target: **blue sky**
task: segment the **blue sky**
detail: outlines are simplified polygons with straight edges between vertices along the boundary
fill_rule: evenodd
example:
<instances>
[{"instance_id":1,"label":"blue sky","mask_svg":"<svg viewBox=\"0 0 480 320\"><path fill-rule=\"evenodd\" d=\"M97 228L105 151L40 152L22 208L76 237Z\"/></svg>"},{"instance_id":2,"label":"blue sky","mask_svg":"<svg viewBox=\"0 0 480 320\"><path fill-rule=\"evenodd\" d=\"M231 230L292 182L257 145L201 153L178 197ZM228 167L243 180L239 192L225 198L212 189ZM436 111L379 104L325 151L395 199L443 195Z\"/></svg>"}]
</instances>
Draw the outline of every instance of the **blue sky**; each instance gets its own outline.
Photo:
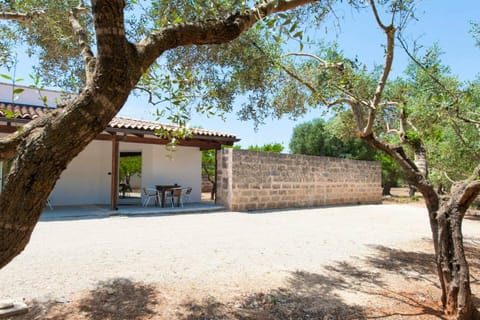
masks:
<instances>
[{"instance_id":1,"label":"blue sky","mask_svg":"<svg viewBox=\"0 0 480 320\"><path fill-rule=\"evenodd\" d=\"M416 16L420 20L410 22L406 31L410 40L414 39L426 47L430 47L436 41L444 52L442 58L444 63L450 66L453 74L458 75L461 80L473 80L480 72L480 48L475 47L473 38L469 33L471 21L480 21L480 0L463 0L459 1L441 0L425 0L417 6ZM336 39L347 57L358 57L359 61L370 65L383 62L383 35L374 22L371 11L366 10L360 14L346 6L337 10L337 15L342 17L340 30L329 27L329 32L325 33L324 28L315 33L318 37L330 41ZM194 116L190 125L236 134L241 140L239 144L244 147L276 142L284 144L286 153L294 127L300 123L311 120L321 115L321 110L316 109L310 112L303 117L294 121L289 119L269 119L256 131L253 122L240 122L234 113L227 115L226 121L216 118L209 118L199 115ZM146 100L132 96L122 110L119 115L150 120L154 120L155 107L148 105ZM24 55L19 54L18 76L27 79L20 84L29 85L28 76L30 71L27 67L31 64ZM408 60L400 48L396 53L393 74L401 74ZM0 68L0 73L9 73L4 70Z\"/></svg>"}]
</instances>

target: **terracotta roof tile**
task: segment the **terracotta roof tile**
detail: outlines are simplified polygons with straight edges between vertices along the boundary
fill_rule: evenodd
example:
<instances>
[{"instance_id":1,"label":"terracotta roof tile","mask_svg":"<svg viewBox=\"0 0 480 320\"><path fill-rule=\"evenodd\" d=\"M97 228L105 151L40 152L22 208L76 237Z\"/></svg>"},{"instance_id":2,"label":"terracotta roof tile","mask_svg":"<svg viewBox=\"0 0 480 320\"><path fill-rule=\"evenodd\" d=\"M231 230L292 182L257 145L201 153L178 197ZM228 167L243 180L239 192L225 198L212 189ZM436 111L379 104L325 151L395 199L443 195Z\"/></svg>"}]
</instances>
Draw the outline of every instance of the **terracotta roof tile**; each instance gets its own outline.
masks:
<instances>
[{"instance_id":1,"label":"terracotta roof tile","mask_svg":"<svg viewBox=\"0 0 480 320\"><path fill-rule=\"evenodd\" d=\"M5 110L14 114L12 115L16 118L32 120L39 116L46 114L48 112L49 108L42 107L38 106L20 105L14 104L16 105L3 103L0 102L0 116L4 118L6 114Z\"/></svg>"},{"instance_id":2,"label":"terracotta roof tile","mask_svg":"<svg viewBox=\"0 0 480 320\"><path fill-rule=\"evenodd\" d=\"M150 132L161 129L172 131L178 129L179 127L175 125L151 121L122 117L115 117L110 122L107 128L118 129L138 130ZM20 105L0 102L0 117L5 117L6 115L5 109L14 114L14 118L28 120L32 120L47 113L53 109L38 106ZM220 132L216 131L197 128L191 128L193 135L202 136L218 137L232 139L237 139L234 134Z\"/></svg>"}]
</instances>

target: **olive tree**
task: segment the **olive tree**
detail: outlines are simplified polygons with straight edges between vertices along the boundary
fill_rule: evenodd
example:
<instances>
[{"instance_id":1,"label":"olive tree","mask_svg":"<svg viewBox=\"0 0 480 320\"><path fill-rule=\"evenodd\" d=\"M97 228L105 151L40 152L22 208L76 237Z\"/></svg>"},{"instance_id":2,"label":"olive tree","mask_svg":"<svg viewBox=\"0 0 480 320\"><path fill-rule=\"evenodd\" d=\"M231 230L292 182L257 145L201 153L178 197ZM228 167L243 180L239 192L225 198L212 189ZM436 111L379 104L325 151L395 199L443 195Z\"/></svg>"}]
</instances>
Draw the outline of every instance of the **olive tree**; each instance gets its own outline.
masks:
<instances>
[{"instance_id":1,"label":"olive tree","mask_svg":"<svg viewBox=\"0 0 480 320\"><path fill-rule=\"evenodd\" d=\"M462 222L468 208L480 192L480 168L478 154L479 130L478 98L474 92L478 85L463 85L453 77L446 76L440 65L432 59L436 50L429 50L422 59L406 50L413 62L406 79L389 80L397 43L408 49L401 35L402 28L413 12L412 1L386 1L390 15L386 24L375 2L371 0L368 3L377 24L385 36L383 64L370 72L357 61L348 59L331 47L318 54L295 53L291 56L308 59L305 63L295 65L287 61L282 62L283 69L299 87L277 97L281 101L305 101L314 106L320 104L336 112L350 111L353 119L352 126L357 136L374 148L383 152L390 157L403 169L407 181L423 194L432 233L438 275L442 291L442 303L446 314L457 319L478 319L478 312L474 305L470 285L469 269L463 246ZM462 168L470 170L468 175L454 183L447 197L440 197L429 177L429 151L441 152L441 147L453 139L466 151L462 160L466 163ZM437 155L436 160L438 168L442 162Z\"/></svg>"}]
</instances>

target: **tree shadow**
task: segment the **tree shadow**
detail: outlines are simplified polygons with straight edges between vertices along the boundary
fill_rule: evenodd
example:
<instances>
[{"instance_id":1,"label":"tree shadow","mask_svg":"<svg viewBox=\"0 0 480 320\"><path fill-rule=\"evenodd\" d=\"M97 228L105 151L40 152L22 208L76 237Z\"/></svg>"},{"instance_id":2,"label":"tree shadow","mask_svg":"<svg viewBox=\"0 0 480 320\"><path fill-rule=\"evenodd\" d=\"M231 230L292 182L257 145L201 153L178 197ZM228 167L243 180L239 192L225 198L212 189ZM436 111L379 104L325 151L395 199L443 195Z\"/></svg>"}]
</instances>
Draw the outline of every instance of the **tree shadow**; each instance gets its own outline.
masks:
<instances>
[{"instance_id":1,"label":"tree shadow","mask_svg":"<svg viewBox=\"0 0 480 320\"><path fill-rule=\"evenodd\" d=\"M381 246L371 246L375 250L371 255L356 262L339 261L324 267L326 273L314 273L303 271L293 271L287 281L286 286L265 292L255 293L238 299L234 302L223 303L211 297L202 301L188 301L183 306L187 312L178 314L178 319L184 320L223 319L227 320L240 319L246 320L261 319L271 320L298 319L377 319L396 317L418 319L424 317L442 319L446 319L436 298L428 289L423 291L416 285L421 282L428 283L427 287L433 285L439 291L438 285L435 281L436 277L435 259L433 254L421 252L407 251ZM346 303L337 293L339 291L364 294L371 301L378 301L379 305L363 307ZM398 289L387 281L386 273L398 274L407 281L412 281L412 290ZM466 248L467 255L480 254L480 249Z\"/></svg>"},{"instance_id":2,"label":"tree shadow","mask_svg":"<svg viewBox=\"0 0 480 320\"><path fill-rule=\"evenodd\" d=\"M185 308L185 313L178 313L178 320L212 320L216 319L233 320L254 320L259 319L272 320L307 319L326 319L333 320L366 319L366 315L362 307L345 303L339 296L334 293L335 289L340 288L346 285L343 279L331 276L301 271L294 271L287 282L287 286L264 292L259 292L247 295L230 302L222 303L212 297L199 301L188 301L181 307Z\"/></svg>"},{"instance_id":3,"label":"tree shadow","mask_svg":"<svg viewBox=\"0 0 480 320\"><path fill-rule=\"evenodd\" d=\"M436 279L434 255L422 252L411 252L383 246L372 246L373 251L369 256L351 261L339 261L324 267L324 272L316 273L298 270L290 273L284 286L271 290L244 295L232 300L223 300L210 296L202 300L186 300L179 308L175 307L177 313L174 319L185 320L251 320L262 319L269 320L304 319L379 319L397 317L404 319L433 318L446 319L429 287L440 293ZM136 283L124 278L115 278L110 280L99 282L94 290L89 291L84 298L73 303L65 303L61 301L29 302L30 312L23 316L16 317L15 320L38 319L60 320L67 319L111 320L116 319L156 319L159 315L158 300L160 295L153 284ZM473 273L478 273L480 266L480 249L469 244L465 248ZM349 302L343 293L361 295L368 299L356 301L374 301L376 306L362 307ZM389 276L398 273L397 281L411 281L411 286L397 288ZM475 305L480 306L480 300L474 297Z\"/></svg>"},{"instance_id":4,"label":"tree shadow","mask_svg":"<svg viewBox=\"0 0 480 320\"><path fill-rule=\"evenodd\" d=\"M421 280L429 282L439 288L438 283L431 280L431 276L436 274L435 255L430 253L407 251L377 245L375 246L371 246L377 253L366 258L365 262L379 270L384 270L397 273L403 276L407 280Z\"/></svg>"},{"instance_id":5,"label":"tree shadow","mask_svg":"<svg viewBox=\"0 0 480 320\"><path fill-rule=\"evenodd\" d=\"M95 289L89 291L85 297L74 304L56 300L40 301L36 300L28 302L29 310L28 314L13 318L17 320L46 319L53 320L76 319L102 320L131 319L138 319L155 314L153 308L157 303L156 297L158 293L153 285L134 282L125 278L116 278L106 281L100 281Z\"/></svg>"},{"instance_id":6,"label":"tree shadow","mask_svg":"<svg viewBox=\"0 0 480 320\"><path fill-rule=\"evenodd\" d=\"M355 266L348 262L342 261L336 263L333 265L323 267L330 272L334 272L344 277L343 283L345 284L343 288L351 287L357 284L364 283L380 287L385 285L380 272L369 270L363 270L357 266Z\"/></svg>"},{"instance_id":7,"label":"tree shadow","mask_svg":"<svg viewBox=\"0 0 480 320\"><path fill-rule=\"evenodd\" d=\"M153 285L134 282L128 279L122 278L114 278L114 279L99 282L96 289L90 291L89 295L80 301L78 307L80 311L85 313L88 319L96 320L121 319L139 319L145 316L155 314L153 308L157 303L156 299L157 293Z\"/></svg>"},{"instance_id":8,"label":"tree shadow","mask_svg":"<svg viewBox=\"0 0 480 320\"><path fill-rule=\"evenodd\" d=\"M364 294L371 300L376 301L379 305L372 306L367 309L368 319L377 319L394 317L411 318L418 319L418 317L432 316L439 319L446 319L436 301L427 293L414 291L412 292L404 292L394 287L390 289L391 283L386 282L385 271L403 275L406 279L413 278L412 280L424 281L422 272L429 272L433 269L426 265L431 258L430 255L417 252L409 252L380 246L375 248L376 253L357 262L363 266L362 268L350 262L342 261L324 268L331 272L331 276L343 279L343 287L351 291Z\"/></svg>"}]
</instances>

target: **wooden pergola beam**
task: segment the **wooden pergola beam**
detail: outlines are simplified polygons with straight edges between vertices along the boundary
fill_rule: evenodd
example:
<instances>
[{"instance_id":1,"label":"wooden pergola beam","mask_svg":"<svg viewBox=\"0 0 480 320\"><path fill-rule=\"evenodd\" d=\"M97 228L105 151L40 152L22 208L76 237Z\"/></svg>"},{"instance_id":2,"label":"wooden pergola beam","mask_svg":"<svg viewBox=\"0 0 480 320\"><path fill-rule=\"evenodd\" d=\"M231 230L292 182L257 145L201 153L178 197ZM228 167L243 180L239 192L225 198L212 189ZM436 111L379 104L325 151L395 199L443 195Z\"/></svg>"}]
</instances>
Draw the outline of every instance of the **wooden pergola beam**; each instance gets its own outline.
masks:
<instances>
[{"instance_id":1,"label":"wooden pergola beam","mask_svg":"<svg viewBox=\"0 0 480 320\"><path fill-rule=\"evenodd\" d=\"M119 179L119 144L120 138L115 134L110 135L110 139L112 142L112 151L111 186L111 194L110 205L112 210L118 210L118 201Z\"/></svg>"},{"instance_id":2,"label":"wooden pergola beam","mask_svg":"<svg viewBox=\"0 0 480 320\"><path fill-rule=\"evenodd\" d=\"M197 147L201 150L220 149L222 145L233 145L233 141L208 140L192 139L187 139L183 140L178 140L178 145L180 146ZM158 145L165 145L170 142L166 139L154 137L145 137L131 136L127 135L122 137L122 142L133 143L153 144ZM97 140L111 141L111 134L102 133L97 136L96 139Z\"/></svg>"}]
</instances>

